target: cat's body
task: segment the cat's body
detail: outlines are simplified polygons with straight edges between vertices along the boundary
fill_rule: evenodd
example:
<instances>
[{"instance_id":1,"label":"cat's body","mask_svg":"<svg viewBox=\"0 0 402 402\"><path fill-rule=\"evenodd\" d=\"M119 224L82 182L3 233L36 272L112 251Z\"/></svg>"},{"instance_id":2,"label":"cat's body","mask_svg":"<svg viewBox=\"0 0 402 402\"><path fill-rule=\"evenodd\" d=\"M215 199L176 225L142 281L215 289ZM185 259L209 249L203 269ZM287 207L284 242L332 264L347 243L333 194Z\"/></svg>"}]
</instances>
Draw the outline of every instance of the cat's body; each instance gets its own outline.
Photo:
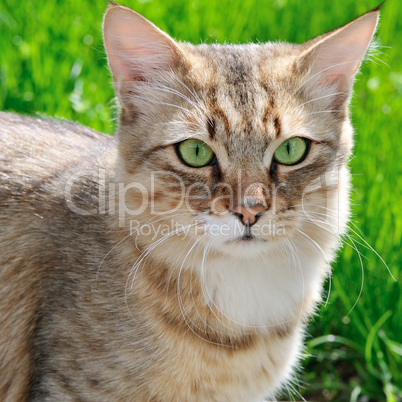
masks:
<instances>
[{"instance_id":1,"label":"cat's body","mask_svg":"<svg viewBox=\"0 0 402 402\"><path fill-rule=\"evenodd\" d=\"M105 21L105 42L121 106L118 141L79 126L0 114L0 309L3 323L0 327L0 400L191 401L252 401L272 393L289 380L300 354L304 324L320 299L321 288L348 217L349 174L346 165L352 142L347 106L352 80L374 31L379 11L369 13L336 34L345 47L351 33L358 37L353 47L357 57L337 55L350 69L332 69L331 33L300 46L281 44L207 47L178 44L137 14L117 5L111 5ZM214 150L214 161L196 168L183 161L177 144L192 137L202 140ZM273 161L275 149L297 133L308 146L303 157L287 166Z\"/></svg>"},{"instance_id":2,"label":"cat's body","mask_svg":"<svg viewBox=\"0 0 402 402\"><path fill-rule=\"evenodd\" d=\"M94 264L99 257L96 253L96 245L105 227L104 215L98 215L96 224L91 217L81 217L78 222L77 217L65 203L63 182L69 173L81 168L91 168L96 174L98 160L113 143L113 137L102 136L78 125L39 120L2 113L0 133L2 150L1 161L2 170L0 177L2 190L0 198L1 211L0 215L1 277L0 299L2 322L0 327L1 361L0 400L23 400L29 395L32 386L41 376L40 370L47 370L42 357L51 350L44 344L44 351L37 343L43 338L38 333L41 321L48 321L58 308L58 300L63 304L73 302L71 298L71 283L79 266L86 258ZM96 196L96 188L91 181L83 194L83 203L90 205L93 201L90 197ZM59 271L68 266L70 274L65 277ZM88 240L94 243L93 248L88 244ZM92 159L88 149L93 149ZM80 272L85 275L86 269Z\"/></svg>"},{"instance_id":3,"label":"cat's body","mask_svg":"<svg viewBox=\"0 0 402 402\"><path fill-rule=\"evenodd\" d=\"M26 396L38 400L108 400L247 400L263 396L287 376L296 359L300 341L300 330L291 322L261 331L241 328L239 333L230 331L222 324L221 333L193 333L182 317L177 302L176 279L168 286L168 273L165 265L150 258L142 269L150 271L150 276L136 278L134 294L126 295L127 278L134 262L141 254L130 241L123 241L130 232L125 230L113 232L105 214L78 215L66 203L65 191L69 178L78 172L80 177L77 191L71 194L75 205L90 210L99 208L99 169L112 170L114 158L114 139L73 124L39 120L1 113L1 129L2 161L7 167L1 174L2 188L8 187L1 197L1 280L0 301L3 323L0 329L2 359L2 400L23 400ZM244 272L259 271L263 261L241 260L226 257L221 261L216 258L214 270L229 267L237 288L244 288ZM203 316L214 326L214 317L206 308L202 293L198 289L196 275L192 279L193 294L188 294L190 277L184 272L181 278L183 285L182 302L191 304L194 298ZM232 284L234 300L244 301ZM200 321L195 313L190 319ZM118 271L111 270L110 266L118 266ZM123 239L122 245L113 249Z\"/></svg>"}]
</instances>

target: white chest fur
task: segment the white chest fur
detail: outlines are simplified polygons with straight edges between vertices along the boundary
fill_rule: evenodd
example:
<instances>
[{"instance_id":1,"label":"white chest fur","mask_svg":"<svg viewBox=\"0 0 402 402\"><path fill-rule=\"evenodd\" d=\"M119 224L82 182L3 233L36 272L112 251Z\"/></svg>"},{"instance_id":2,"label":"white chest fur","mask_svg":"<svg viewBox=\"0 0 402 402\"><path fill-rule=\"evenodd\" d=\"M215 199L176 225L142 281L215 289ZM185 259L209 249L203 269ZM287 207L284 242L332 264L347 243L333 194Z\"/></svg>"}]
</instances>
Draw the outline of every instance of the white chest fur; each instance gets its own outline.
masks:
<instances>
[{"instance_id":1,"label":"white chest fur","mask_svg":"<svg viewBox=\"0 0 402 402\"><path fill-rule=\"evenodd\" d=\"M303 249L303 243L291 242L287 248L283 245L272 249L267 254L256 258L244 258L224 256L206 260L201 273L204 286L204 295L210 304L212 304L224 314L235 324L248 327L268 328L274 325L285 325L287 321L297 319L303 314L303 304L306 296L318 298L321 287L322 278L327 273L327 265L323 255L309 247Z\"/></svg>"}]
</instances>

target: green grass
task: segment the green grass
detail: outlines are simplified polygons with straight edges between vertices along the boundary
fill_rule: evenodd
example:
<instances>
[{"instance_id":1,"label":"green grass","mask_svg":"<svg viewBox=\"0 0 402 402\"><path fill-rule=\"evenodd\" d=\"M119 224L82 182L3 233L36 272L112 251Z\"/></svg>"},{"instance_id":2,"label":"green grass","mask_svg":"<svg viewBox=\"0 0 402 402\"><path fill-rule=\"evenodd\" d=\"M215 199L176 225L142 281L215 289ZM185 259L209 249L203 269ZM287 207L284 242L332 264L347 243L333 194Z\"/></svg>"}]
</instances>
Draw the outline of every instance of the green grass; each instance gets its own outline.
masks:
<instances>
[{"instance_id":1,"label":"green grass","mask_svg":"<svg viewBox=\"0 0 402 402\"><path fill-rule=\"evenodd\" d=\"M384 259L398 282L394 282L385 265L375 253L358 244L361 238L351 235L363 256L363 269L358 255L348 239L335 264L329 298L309 327L308 350L309 355L303 363L304 371L300 392L307 400L360 401L397 400L401 398L401 335L402 331L400 286L402 259L401 247L402 233L402 210L400 206L402 183L401 113L402 109L402 3L398 0L388 0L383 10L379 36L384 47L379 59L364 65L355 88L355 95L352 104L352 119L357 132L354 158L351 162L354 190L353 194L354 228ZM108 133L113 132L113 92L101 40L101 23L106 1L72 0L62 2L35 0L19 1L3 0L0 5L0 109L29 114L39 113L74 120ZM154 0L130 1L124 2L144 15L177 39L195 42L226 42L237 43L250 41L283 40L301 42L344 23L377 5L377 0L345 0L341 2L316 0L222 0L218 2L210 0ZM364 287L356 305L360 290L364 271Z\"/></svg>"}]
</instances>

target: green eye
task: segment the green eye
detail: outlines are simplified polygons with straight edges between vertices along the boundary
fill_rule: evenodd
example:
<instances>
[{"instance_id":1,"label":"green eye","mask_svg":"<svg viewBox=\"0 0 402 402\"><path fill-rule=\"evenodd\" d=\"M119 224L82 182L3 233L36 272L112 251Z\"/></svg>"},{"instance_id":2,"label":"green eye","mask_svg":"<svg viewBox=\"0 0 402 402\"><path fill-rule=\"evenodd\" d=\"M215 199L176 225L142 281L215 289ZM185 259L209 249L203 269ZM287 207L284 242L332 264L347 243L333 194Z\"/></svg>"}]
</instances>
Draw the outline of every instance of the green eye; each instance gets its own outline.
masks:
<instances>
[{"instance_id":1,"label":"green eye","mask_svg":"<svg viewBox=\"0 0 402 402\"><path fill-rule=\"evenodd\" d=\"M215 156L210 147L203 142L199 140L195 139L189 139L184 141L179 144L177 149L179 155L184 163L192 167L202 167L210 164Z\"/></svg>"},{"instance_id":2,"label":"green eye","mask_svg":"<svg viewBox=\"0 0 402 402\"><path fill-rule=\"evenodd\" d=\"M274 154L274 159L277 163L285 165L293 165L301 162L304 158L307 152L307 142L304 138L298 137L293 137L283 142L277 149Z\"/></svg>"}]
</instances>

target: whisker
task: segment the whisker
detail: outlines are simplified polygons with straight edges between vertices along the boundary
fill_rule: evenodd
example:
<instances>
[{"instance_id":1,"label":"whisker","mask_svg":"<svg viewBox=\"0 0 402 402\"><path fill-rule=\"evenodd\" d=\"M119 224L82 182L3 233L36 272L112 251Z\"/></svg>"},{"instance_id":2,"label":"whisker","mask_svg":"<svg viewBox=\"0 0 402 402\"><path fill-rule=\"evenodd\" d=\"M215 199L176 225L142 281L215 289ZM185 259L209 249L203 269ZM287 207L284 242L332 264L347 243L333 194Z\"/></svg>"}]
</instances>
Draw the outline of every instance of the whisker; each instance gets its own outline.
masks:
<instances>
[{"instance_id":1,"label":"whisker","mask_svg":"<svg viewBox=\"0 0 402 402\"><path fill-rule=\"evenodd\" d=\"M153 243L142 253L134 264L130 272L129 277L133 275L132 283L131 286L131 290L133 287L134 282L135 278L135 275L139 268L143 260L148 257L149 254L158 246L170 237L171 237L186 230L191 227L195 226L197 224L191 224L177 229L165 235L164 236Z\"/></svg>"},{"instance_id":2,"label":"whisker","mask_svg":"<svg viewBox=\"0 0 402 402\"><path fill-rule=\"evenodd\" d=\"M201 100L198 96L198 95L193 92L177 75L173 74L173 78L189 92L198 103L199 107L203 110L205 114L208 118L209 122L213 122L212 118L208 112L206 108Z\"/></svg>"},{"instance_id":3,"label":"whisker","mask_svg":"<svg viewBox=\"0 0 402 402\"><path fill-rule=\"evenodd\" d=\"M154 86L153 84L153 90L155 87L158 91L162 92L171 93L169 94L175 95L186 101L191 105L202 115L205 113L200 109L196 103L192 101L186 96L180 92L176 90L159 84L155 84Z\"/></svg>"},{"instance_id":4,"label":"whisker","mask_svg":"<svg viewBox=\"0 0 402 402\"><path fill-rule=\"evenodd\" d=\"M202 236L196 240L186 255L181 265L178 276L177 287L177 292L179 305L181 312L182 316L191 332L199 338L205 342L216 345L226 347L230 347L230 346L222 344L217 343L209 340L202 337L194 331L189 322L196 328L200 330L202 330L186 315L184 307L181 300L180 285L180 276L186 260L188 256L192 250L198 243L202 238L204 236Z\"/></svg>"},{"instance_id":5,"label":"whisker","mask_svg":"<svg viewBox=\"0 0 402 402\"><path fill-rule=\"evenodd\" d=\"M309 77L305 80L293 91L292 96L293 96L304 86L310 81L324 72L331 69L347 64L355 63L360 61L360 58L355 60L334 64L324 69L323 69Z\"/></svg>"},{"instance_id":6,"label":"whisker","mask_svg":"<svg viewBox=\"0 0 402 402\"><path fill-rule=\"evenodd\" d=\"M207 301L211 301L213 305L221 314L227 318L228 318L216 305L213 301L208 292L206 286L204 278L205 278L204 274L205 274L206 255L209 250L210 250L212 246L212 241L209 245L207 250L204 250L203 258L201 268L201 283L203 296L206 301ZM247 334L243 331L240 331L233 328L229 326L225 323L222 320L213 310L209 305L209 303L207 302L207 304L210 310L213 315L222 325L230 330L235 333L242 334ZM223 332L219 331L217 332L221 333Z\"/></svg>"},{"instance_id":7,"label":"whisker","mask_svg":"<svg viewBox=\"0 0 402 402\"><path fill-rule=\"evenodd\" d=\"M117 243L111 248L103 258L100 263L97 269L96 274L96 278L95 283L97 283L98 279L99 272L101 268L101 267L105 260L112 251L120 244L125 240L132 235L131 231L130 233Z\"/></svg>"},{"instance_id":8,"label":"whisker","mask_svg":"<svg viewBox=\"0 0 402 402\"><path fill-rule=\"evenodd\" d=\"M301 265L300 258L297 252L297 249L293 241L289 238L290 239L286 239L292 251L293 259L294 259L295 267L296 269L296 262L297 260L297 265L301 275L302 293L302 299L298 320L298 324L299 326L301 320L304 304L305 288L304 283L304 279L303 270Z\"/></svg>"},{"instance_id":9,"label":"whisker","mask_svg":"<svg viewBox=\"0 0 402 402\"><path fill-rule=\"evenodd\" d=\"M314 246L320 251L324 258L326 263L329 263L328 258L324 251L323 250L318 244L318 243L309 236L304 232L301 229L297 228L296 227L297 232L298 232L304 236L313 243Z\"/></svg>"},{"instance_id":10,"label":"whisker","mask_svg":"<svg viewBox=\"0 0 402 402\"><path fill-rule=\"evenodd\" d=\"M384 260L378 252L361 236L354 230L348 226L348 229L351 231L365 243L363 244L366 244L368 249L375 253L377 257L378 257L385 266L389 274L394 281L397 282L396 278L393 275L390 269Z\"/></svg>"},{"instance_id":11,"label":"whisker","mask_svg":"<svg viewBox=\"0 0 402 402\"><path fill-rule=\"evenodd\" d=\"M204 323L204 332L207 333L207 329L208 327L215 330L215 332L218 332L219 334L223 334L223 332L219 330L215 329L210 325L207 322L201 314L200 314L192 294L192 289L191 276L190 279L190 292L192 299L194 308L201 321ZM202 257L201 268L201 272L203 268L203 264L205 263L205 258L207 247L209 250L209 242L208 244L204 246L203 259ZM194 267L194 261L195 255L193 258L193 264L191 268L191 272L193 271ZM202 290L202 286L201 284L201 288ZM206 301L205 296L204 299ZM199 248L198 246L197 251ZM200 278L201 280L201 275Z\"/></svg>"},{"instance_id":12,"label":"whisker","mask_svg":"<svg viewBox=\"0 0 402 402\"><path fill-rule=\"evenodd\" d=\"M137 233L136 237L135 238L135 245L138 251L141 251L138 246L137 239L138 241L138 237L143 229L146 227L150 227L156 223L163 220L171 219L178 216L193 216L193 213L187 212L189 213L181 213L169 215L168 216L166 212L161 213L164 215L163 217L154 221L152 219L159 217L162 214L159 214L154 217L152 217L142 225L138 228L134 228L134 229ZM183 211L188 211L185 209L180 209ZM156 234L159 233L157 229ZM175 212L177 211L173 211L171 212Z\"/></svg>"},{"instance_id":13,"label":"whisker","mask_svg":"<svg viewBox=\"0 0 402 402\"><path fill-rule=\"evenodd\" d=\"M361 285L359 292L359 293L355 302L350 310L347 314L346 317L348 317L355 307L360 299L361 296L363 291L364 283L364 266L360 251L358 250L350 236L348 236L349 240L353 243L355 249L358 255L360 263L362 276Z\"/></svg>"},{"instance_id":14,"label":"whisker","mask_svg":"<svg viewBox=\"0 0 402 402\"><path fill-rule=\"evenodd\" d=\"M324 99L328 97L331 97L337 95L343 94L347 94L347 92L342 91L340 92L336 92L319 97L315 98L311 100L309 100L296 107L295 110L297 110L307 104L310 103L314 102L318 100Z\"/></svg>"},{"instance_id":15,"label":"whisker","mask_svg":"<svg viewBox=\"0 0 402 402\"><path fill-rule=\"evenodd\" d=\"M141 96L137 94L130 95L138 99L144 100L144 101L156 104L168 106L175 108L176 108L192 115L197 118L201 117L194 112L184 107L174 104L171 103L158 100L153 100L149 98Z\"/></svg>"},{"instance_id":16,"label":"whisker","mask_svg":"<svg viewBox=\"0 0 402 402\"><path fill-rule=\"evenodd\" d=\"M175 126L179 125L183 125L187 127L190 126L194 126L202 130L203 130L203 127L198 123L191 122L187 121L171 121L167 122L161 122L157 124L160 125L166 126L171 125ZM196 133L192 134L194 135L198 134Z\"/></svg>"},{"instance_id":17,"label":"whisker","mask_svg":"<svg viewBox=\"0 0 402 402\"><path fill-rule=\"evenodd\" d=\"M333 109L331 110L326 110L320 111L310 112L306 114L305 115L305 116L309 115L323 113L327 113L340 112L343 110L337 109Z\"/></svg>"}]
</instances>

